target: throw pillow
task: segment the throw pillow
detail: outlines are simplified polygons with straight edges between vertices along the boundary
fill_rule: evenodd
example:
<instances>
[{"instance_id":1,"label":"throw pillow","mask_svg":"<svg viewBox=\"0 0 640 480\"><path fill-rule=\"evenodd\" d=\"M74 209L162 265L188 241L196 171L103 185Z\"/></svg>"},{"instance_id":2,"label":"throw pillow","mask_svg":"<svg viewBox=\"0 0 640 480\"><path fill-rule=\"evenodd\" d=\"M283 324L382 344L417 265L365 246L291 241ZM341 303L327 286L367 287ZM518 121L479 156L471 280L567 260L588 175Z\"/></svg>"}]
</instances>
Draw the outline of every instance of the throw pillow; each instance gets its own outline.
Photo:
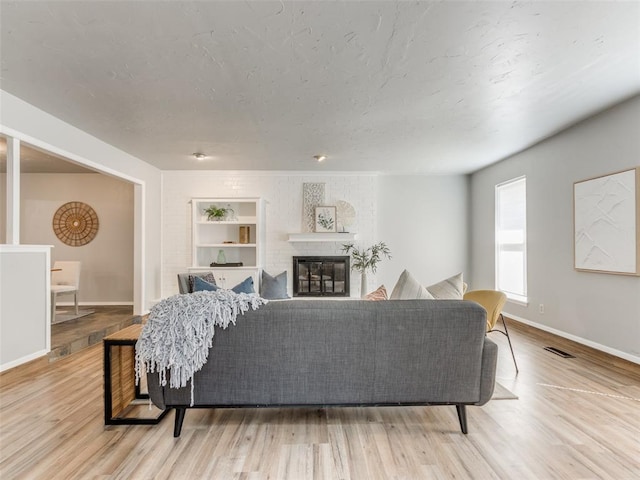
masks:
<instances>
[{"instance_id":1,"label":"throw pillow","mask_svg":"<svg viewBox=\"0 0 640 480\"><path fill-rule=\"evenodd\" d=\"M371 301L378 301L387 300L388 298L387 292L385 286L381 284L375 291L371 292L365 296L365 299Z\"/></svg>"},{"instance_id":2,"label":"throw pillow","mask_svg":"<svg viewBox=\"0 0 640 480\"><path fill-rule=\"evenodd\" d=\"M284 271L280 274L274 277L263 270L261 278L261 297L268 299L286 299L290 298L287 294L287 271Z\"/></svg>"},{"instance_id":3,"label":"throw pillow","mask_svg":"<svg viewBox=\"0 0 640 480\"><path fill-rule=\"evenodd\" d=\"M230 289L236 293L245 293L250 294L255 293L253 277L249 276L242 282Z\"/></svg>"},{"instance_id":4,"label":"throw pillow","mask_svg":"<svg viewBox=\"0 0 640 480\"><path fill-rule=\"evenodd\" d=\"M216 285L215 277L212 272L205 272L207 273L195 274L190 274L188 277L188 292L193 294L194 288L194 280L197 276L202 279L211 284Z\"/></svg>"},{"instance_id":5,"label":"throw pillow","mask_svg":"<svg viewBox=\"0 0 640 480\"><path fill-rule=\"evenodd\" d=\"M427 287L427 289L432 296L436 299L463 299L464 288L463 273L458 274Z\"/></svg>"},{"instance_id":6,"label":"throw pillow","mask_svg":"<svg viewBox=\"0 0 640 480\"><path fill-rule=\"evenodd\" d=\"M402 300L407 299L433 299L433 297L426 288L419 283L407 270L404 270L400 276L392 292L390 299L393 300L398 299Z\"/></svg>"},{"instance_id":7,"label":"throw pillow","mask_svg":"<svg viewBox=\"0 0 640 480\"><path fill-rule=\"evenodd\" d=\"M193 276L193 292L204 291L215 291L221 288L216 285L211 283L198 276Z\"/></svg>"}]
</instances>

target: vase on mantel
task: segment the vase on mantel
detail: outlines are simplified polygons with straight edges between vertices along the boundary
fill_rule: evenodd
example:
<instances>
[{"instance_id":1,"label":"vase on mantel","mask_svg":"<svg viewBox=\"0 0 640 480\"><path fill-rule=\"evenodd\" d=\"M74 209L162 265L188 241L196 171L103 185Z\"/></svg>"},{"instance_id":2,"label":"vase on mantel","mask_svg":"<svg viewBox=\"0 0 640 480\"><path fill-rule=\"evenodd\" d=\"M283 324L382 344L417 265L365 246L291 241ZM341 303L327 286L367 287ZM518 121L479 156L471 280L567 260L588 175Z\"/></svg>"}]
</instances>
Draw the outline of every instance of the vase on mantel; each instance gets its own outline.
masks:
<instances>
[{"instance_id":1,"label":"vase on mantel","mask_svg":"<svg viewBox=\"0 0 640 480\"><path fill-rule=\"evenodd\" d=\"M361 298L364 298L367 294L367 276L366 272L362 272L361 275L361 287L360 291L361 295Z\"/></svg>"}]
</instances>

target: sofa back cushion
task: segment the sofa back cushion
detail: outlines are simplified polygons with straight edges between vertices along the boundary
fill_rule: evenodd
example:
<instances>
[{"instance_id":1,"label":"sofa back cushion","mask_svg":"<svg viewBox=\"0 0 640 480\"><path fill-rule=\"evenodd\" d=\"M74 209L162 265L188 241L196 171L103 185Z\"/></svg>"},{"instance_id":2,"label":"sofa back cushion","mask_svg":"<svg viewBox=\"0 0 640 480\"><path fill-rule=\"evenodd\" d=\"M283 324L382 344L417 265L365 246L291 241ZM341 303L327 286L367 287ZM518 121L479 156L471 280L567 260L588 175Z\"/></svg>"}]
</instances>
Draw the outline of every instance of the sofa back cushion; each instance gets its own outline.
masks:
<instances>
[{"instance_id":1,"label":"sofa back cushion","mask_svg":"<svg viewBox=\"0 0 640 480\"><path fill-rule=\"evenodd\" d=\"M273 302L239 316L236 325L216 330L207 364L194 376L195 405L294 405L311 404L320 405L410 402L451 402L472 403L480 400L480 374L485 333L485 310L473 302L455 301L413 300L374 302L359 300L301 300L285 302ZM164 389L163 394L169 405L189 404L190 390L189 386L181 389Z\"/></svg>"}]
</instances>

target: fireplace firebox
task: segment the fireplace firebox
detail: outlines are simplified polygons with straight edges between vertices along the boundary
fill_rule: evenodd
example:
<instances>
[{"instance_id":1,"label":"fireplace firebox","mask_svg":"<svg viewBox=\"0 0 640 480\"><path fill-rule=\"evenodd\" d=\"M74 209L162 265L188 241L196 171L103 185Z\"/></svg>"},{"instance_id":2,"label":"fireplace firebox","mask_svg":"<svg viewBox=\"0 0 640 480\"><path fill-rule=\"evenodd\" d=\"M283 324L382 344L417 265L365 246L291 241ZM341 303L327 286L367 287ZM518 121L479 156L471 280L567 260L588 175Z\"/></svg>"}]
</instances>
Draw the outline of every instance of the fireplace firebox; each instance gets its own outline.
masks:
<instances>
[{"instance_id":1,"label":"fireplace firebox","mask_svg":"<svg viewBox=\"0 0 640 480\"><path fill-rule=\"evenodd\" d=\"M350 269L349 256L306 256L304 257L293 257L293 269L294 275L293 290L294 296L350 296L349 278Z\"/></svg>"}]
</instances>

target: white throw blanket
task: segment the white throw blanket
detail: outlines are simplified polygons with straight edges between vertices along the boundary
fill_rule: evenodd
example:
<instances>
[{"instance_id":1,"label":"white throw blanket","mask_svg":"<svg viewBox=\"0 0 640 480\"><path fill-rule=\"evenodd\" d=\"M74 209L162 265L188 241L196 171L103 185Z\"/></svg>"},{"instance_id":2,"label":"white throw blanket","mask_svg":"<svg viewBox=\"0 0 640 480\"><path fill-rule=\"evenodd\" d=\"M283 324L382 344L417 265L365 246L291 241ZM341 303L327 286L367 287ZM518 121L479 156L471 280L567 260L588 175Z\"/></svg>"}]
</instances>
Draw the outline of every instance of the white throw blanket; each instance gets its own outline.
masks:
<instances>
[{"instance_id":1,"label":"white throw blanket","mask_svg":"<svg viewBox=\"0 0 640 480\"><path fill-rule=\"evenodd\" d=\"M151 373L158 372L160 377L160 385L167 386L167 369L170 373L169 387L174 388L185 387L195 374L206 363L213 339L215 325L224 329L231 323L235 324L238 313L244 314L249 308L256 309L268 301L255 294L237 294L230 290L220 290L213 292L208 291L176 295L162 300L152 308L148 319L136 344L136 383L138 383L144 369ZM191 385L191 407L194 401L192 380Z\"/></svg>"}]
</instances>

